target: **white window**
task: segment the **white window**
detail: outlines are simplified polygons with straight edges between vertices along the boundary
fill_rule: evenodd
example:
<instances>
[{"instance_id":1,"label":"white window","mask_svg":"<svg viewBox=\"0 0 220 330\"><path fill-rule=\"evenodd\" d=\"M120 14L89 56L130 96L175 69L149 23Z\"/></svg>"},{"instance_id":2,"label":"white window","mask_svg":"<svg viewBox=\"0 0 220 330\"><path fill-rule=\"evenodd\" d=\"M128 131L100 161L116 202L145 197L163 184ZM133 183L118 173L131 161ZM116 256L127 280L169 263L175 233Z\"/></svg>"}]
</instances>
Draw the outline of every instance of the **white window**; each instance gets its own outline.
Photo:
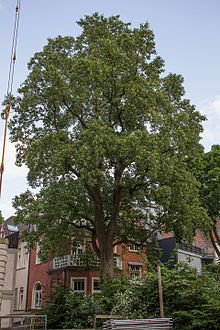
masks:
<instances>
[{"instance_id":1,"label":"white window","mask_svg":"<svg viewBox=\"0 0 220 330\"><path fill-rule=\"evenodd\" d=\"M21 248L18 248L17 252L18 250L17 255L17 268L21 268Z\"/></svg>"},{"instance_id":2,"label":"white window","mask_svg":"<svg viewBox=\"0 0 220 330\"><path fill-rule=\"evenodd\" d=\"M27 246L23 246L23 266L25 267L27 265L28 257L28 247Z\"/></svg>"},{"instance_id":3,"label":"white window","mask_svg":"<svg viewBox=\"0 0 220 330\"><path fill-rule=\"evenodd\" d=\"M37 309L41 308L42 302L42 291L41 284L38 282L37 282L34 287L33 290L32 307L36 309Z\"/></svg>"},{"instance_id":4,"label":"white window","mask_svg":"<svg viewBox=\"0 0 220 330\"><path fill-rule=\"evenodd\" d=\"M139 252L140 251L140 247L136 244L130 244L129 247L129 251L134 252Z\"/></svg>"},{"instance_id":5,"label":"white window","mask_svg":"<svg viewBox=\"0 0 220 330\"><path fill-rule=\"evenodd\" d=\"M23 309L24 307L24 287L20 287L19 294L19 307L18 305L19 309Z\"/></svg>"},{"instance_id":6,"label":"white window","mask_svg":"<svg viewBox=\"0 0 220 330\"><path fill-rule=\"evenodd\" d=\"M72 289L74 293L86 293L86 289L87 289L86 285L87 283L87 279L85 278L72 278Z\"/></svg>"},{"instance_id":7,"label":"white window","mask_svg":"<svg viewBox=\"0 0 220 330\"><path fill-rule=\"evenodd\" d=\"M134 265L130 264L129 267L129 274L132 276L137 277L141 277L142 273L142 265Z\"/></svg>"},{"instance_id":8,"label":"white window","mask_svg":"<svg viewBox=\"0 0 220 330\"><path fill-rule=\"evenodd\" d=\"M40 256L40 244L41 243L37 242L36 249L36 264L38 264L42 263Z\"/></svg>"},{"instance_id":9,"label":"white window","mask_svg":"<svg viewBox=\"0 0 220 330\"><path fill-rule=\"evenodd\" d=\"M92 293L97 293L101 292L100 285L100 279L98 278L94 278L93 276L92 281Z\"/></svg>"},{"instance_id":10,"label":"white window","mask_svg":"<svg viewBox=\"0 0 220 330\"><path fill-rule=\"evenodd\" d=\"M75 256L81 256L83 254L84 250L84 246L80 244L77 246L72 248L71 254Z\"/></svg>"}]
</instances>

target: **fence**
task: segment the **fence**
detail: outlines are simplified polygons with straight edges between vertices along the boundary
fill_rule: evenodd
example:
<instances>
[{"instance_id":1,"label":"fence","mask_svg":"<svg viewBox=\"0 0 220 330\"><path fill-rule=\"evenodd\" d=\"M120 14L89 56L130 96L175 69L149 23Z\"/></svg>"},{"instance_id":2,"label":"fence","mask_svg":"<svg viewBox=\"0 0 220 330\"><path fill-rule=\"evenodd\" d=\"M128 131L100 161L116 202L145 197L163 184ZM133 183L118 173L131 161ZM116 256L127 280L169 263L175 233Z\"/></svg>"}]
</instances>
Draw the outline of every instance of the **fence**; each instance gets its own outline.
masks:
<instances>
[{"instance_id":1,"label":"fence","mask_svg":"<svg viewBox=\"0 0 220 330\"><path fill-rule=\"evenodd\" d=\"M172 329L172 320L168 318L161 318L159 319L146 319L126 320L109 320L104 322L104 324L103 329L108 330L114 330L119 329L124 330L122 329L130 330L135 329L142 330L140 329L150 330L152 329L157 330L165 330Z\"/></svg>"},{"instance_id":2,"label":"fence","mask_svg":"<svg viewBox=\"0 0 220 330\"><path fill-rule=\"evenodd\" d=\"M13 314L15 315L0 316L0 329L3 330L7 330L11 329L18 330L46 330L47 328L47 316L45 315L27 315Z\"/></svg>"}]
</instances>

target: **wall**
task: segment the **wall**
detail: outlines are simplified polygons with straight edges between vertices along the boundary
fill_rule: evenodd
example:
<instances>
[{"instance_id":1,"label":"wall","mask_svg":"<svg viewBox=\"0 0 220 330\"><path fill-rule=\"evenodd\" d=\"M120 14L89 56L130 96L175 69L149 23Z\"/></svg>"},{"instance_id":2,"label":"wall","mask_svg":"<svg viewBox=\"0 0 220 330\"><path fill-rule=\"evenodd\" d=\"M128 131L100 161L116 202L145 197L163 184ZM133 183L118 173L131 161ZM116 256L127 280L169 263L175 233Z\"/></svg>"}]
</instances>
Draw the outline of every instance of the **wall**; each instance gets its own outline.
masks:
<instances>
[{"instance_id":1,"label":"wall","mask_svg":"<svg viewBox=\"0 0 220 330\"><path fill-rule=\"evenodd\" d=\"M24 242L20 239L18 243L18 250L16 264L16 271L15 290L17 291L17 295L14 307L14 311L18 310L21 311L25 311L26 307L27 291L28 280L29 260L29 255L28 250L26 247L26 243ZM22 299L21 291L23 287L23 297Z\"/></svg>"},{"instance_id":2,"label":"wall","mask_svg":"<svg viewBox=\"0 0 220 330\"><path fill-rule=\"evenodd\" d=\"M0 313L1 311L2 299L3 295L3 291L5 279L6 273L7 254L8 248L8 240L5 238L0 237Z\"/></svg>"},{"instance_id":3,"label":"wall","mask_svg":"<svg viewBox=\"0 0 220 330\"><path fill-rule=\"evenodd\" d=\"M28 288L27 306L27 310L31 310L33 308L32 297L33 293L33 289L37 281L41 284L42 288L42 303L44 303L48 294L50 293L53 286L57 286L57 283L61 281L62 283L62 278L63 274L62 272L60 273L59 271L54 274L51 272L52 268L52 260L46 263L43 263L39 262L39 258L37 258L37 249L36 248L32 249L31 249L29 257L30 267L29 273Z\"/></svg>"},{"instance_id":4,"label":"wall","mask_svg":"<svg viewBox=\"0 0 220 330\"><path fill-rule=\"evenodd\" d=\"M129 247L123 244L121 245L116 246L115 253L121 258L122 264L122 272L126 275L130 274L129 273L129 265L132 264L140 265L141 267L141 276L143 276L143 275L146 270L146 253L145 249L136 252L134 251L129 251Z\"/></svg>"},{"instance_id":5,"label":"wall","mask_svg":"<svg viewBox=\"0 0 220 330\"><path fill-rule=\"evenodd\" d=\"M202 260L201 262L202 256L192 253L188 251L184 251L184 250L179 249L177 250L178 262L186 262L190 267L195 269L198 273L200 273L202 269Z\"/></svg>"},{"instance_id":6,"label":"wall","mask_svg":"<svg viewBox=\"0 0 220 330\"><path fill-rule=\"evenodd\" d=\"M86 293L92 293L92 288L93 278L98 279L100 276L99 266L68 266L59 269L53 270L53 264L52 260L46 263L40 263L37 257L37 248L31 250L30 255L30 270L29 274L28 295L28 310L33 309L32 297L33 299L33 290L36 283L39 282L42 288L42 303L43 305L48 295L54 287L64 285L68 288L72 288L72 278L81 278L86 279ZM122 273L129 275L129 265L131 264L135 266L141 267L140 277L144 274L146 268L145 264L146 252L133 252L123 246L117 246L114 252L121 260L121 269L116 272L116 276Z\"/></svg>"},{"instance_id":7,"label":"wall","mask_svg":"<svg viewBox=\"0 0 220 330\"><path fill-rule=\"evenodd\" d=\"M3 291L2 301L1 310L1 315L11 314L13 312L14 302L15 282L15 271L16 263L17 249L13 249L9 248L8 250L7 257L6 271L4 284Z\"/></svg>"}]
</instances>

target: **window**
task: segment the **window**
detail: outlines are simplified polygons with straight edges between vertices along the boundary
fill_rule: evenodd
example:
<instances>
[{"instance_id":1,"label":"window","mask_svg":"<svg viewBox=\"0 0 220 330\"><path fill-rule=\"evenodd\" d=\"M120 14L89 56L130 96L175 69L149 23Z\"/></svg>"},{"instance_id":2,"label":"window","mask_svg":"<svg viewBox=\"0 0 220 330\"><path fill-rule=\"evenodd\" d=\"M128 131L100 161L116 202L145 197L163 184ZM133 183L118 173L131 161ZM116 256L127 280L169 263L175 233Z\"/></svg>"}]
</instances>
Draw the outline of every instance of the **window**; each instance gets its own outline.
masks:
<instances>
[{"instance_id":1,"label":"window","mask_svg":"<svg viewBox=\"0 0 220 330\"><path fill-rule=\"evenodd\" d=\"M37 308L35 309L41 308L42 300L42 291L41 284L38 282L37 282L34 287L33 291L33 295L32 304L33 308Z\"/></svg>"},{"instance_id":2,"label":"window","mask_svg":"<svg viewBox=\"0 0 220 330\"><path fill-rule=\"evenodd\" d=\"M100 279L98 278L92 278L92 292L95 293L101 292L100 285Z\"/></svg>"},{"instance_id":3,"label":"window","mask_svg":"<svg viewBox=\"0 0 220 330\"><path fill-rule=\"evenodd\" d=\"M86 293L86 278L73 278L72 281L72 288L74 293Z\"/></svg>"},{"instance_id":4,"label":"window","mask_svg":"<svg viewBox=\"0 0 220 330\"><path fill-rule=\"evenodd\" d=\"M21 268L21 248L18 248L17 257L17 268Z\"/></svg>"},{"instance_id":5,"label":"window","mask_svg":"<svg viewBox=\"0 0 220 330\"><path fill-rule=\"evenodd\" d=\"M129 247L129 251L134 252L139 252L140 251L140 247L136 244L130 244Z\"/></svg>"},{"instance_id":6,"label":"window","mask_svg":"<svg viewBox=\"0 0 220 330\"><path fill-rule=\"evenodd\" d=\"M19 296L19 304L18 308L21 309L25 308L24 307L23 304L24 306L24 287L20 287Z\"/></svg>"},{"instance_id":7,"label":"window","mask_svg":"<svg viewBox=\"0 0 220 330\"><path fill-rule=\"evenodd\" d=\"M40 256L40 242L37 242L36 249L36 264L38 264L42 263Z\"/></svg>"},{"instance_id":8,"label":"window","mask_svg":"<svg viewBox=\"0 0 220 330\"><path fill-rule=\"evenodd\" d=\"M14 309L17 309L17 304L18 292L18 288L15 288L15 292L14 301Z\"/></svg>"},{"instance_id":9,"label":"window","mask_svg":"<svg viewBox=\"0 0 220 330\"><path fill-rule=\"evenodd\" d=\"M140 265L134 265L130 264L129 267L129 274L132 276L137 277L141 277L142 271L142 266Z\"/></svg>"},{"instance_id":10,"label":"window","mask_svg":"<svg viewBox=\"0 0 220 330\"><path fill-rule=\"evenodd\" d=\"M28 247L27 246L23 246L23 266L25 267L27 265L28 257Z\"/></svg>"},{"instance_id":11,"label":"window","mask_svg":"<svg viewBox=\"0 0 220 330\"><path fill-rule=\"evenodd\" d=\"M79 245L72 248L72 255L77 256L81 256L82 255L84 250L84 246L80 244Z\"/></svg>"}]
</instances>

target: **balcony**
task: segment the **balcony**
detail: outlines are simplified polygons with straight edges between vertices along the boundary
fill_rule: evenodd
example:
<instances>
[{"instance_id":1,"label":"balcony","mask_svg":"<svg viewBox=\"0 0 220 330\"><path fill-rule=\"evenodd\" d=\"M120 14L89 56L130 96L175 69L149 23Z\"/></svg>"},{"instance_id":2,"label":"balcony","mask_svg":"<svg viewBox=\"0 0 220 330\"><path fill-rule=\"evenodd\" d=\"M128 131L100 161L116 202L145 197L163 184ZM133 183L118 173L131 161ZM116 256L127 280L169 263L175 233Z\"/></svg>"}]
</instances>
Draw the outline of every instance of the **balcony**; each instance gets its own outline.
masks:
<instances>
[{"instance_id":1,"label":"balcony","mask_svg":"<svg viewBox=\"0 0 220 330\"><path fill-rule=\"evenodd\" d=\"M100 261L96 258L91 260L91 259L89 260L81 256L71 255L67 255L65 256L57 257L53 258L53 268L54 270L63 268L71 266L98 266L100 265Z\"/></svg>"},{"instance_id":2,"label":"balcony","mask_svg":"<svg viewBox=\"0 0 220 330\"><path fill-rule=\"evenodd\" d=\"M99 267L100 265L100 261L97 257L89 258L84 257L86 256L80 255L64 255L66 256L57 257L53 258L53 270L61 269L64 268L72 266L78 266L76 267L83 266L94 266ZM122 269L122 262L120 258L119 257L115 257L114 259L114 263L117 268Z\"/></svg>"},{"instance_id":3,"label":"balcony","mask_svg":"<svg viewBox=\"0 0 220 330\"><path fill-rule=\"evenodd\" d=\"M205 254L205 250L196 246L184 244L182 243L180 244L178 244L177 247L178 249L193 253L198 255L203 256Z\"/></svg>"}]
</instances>

